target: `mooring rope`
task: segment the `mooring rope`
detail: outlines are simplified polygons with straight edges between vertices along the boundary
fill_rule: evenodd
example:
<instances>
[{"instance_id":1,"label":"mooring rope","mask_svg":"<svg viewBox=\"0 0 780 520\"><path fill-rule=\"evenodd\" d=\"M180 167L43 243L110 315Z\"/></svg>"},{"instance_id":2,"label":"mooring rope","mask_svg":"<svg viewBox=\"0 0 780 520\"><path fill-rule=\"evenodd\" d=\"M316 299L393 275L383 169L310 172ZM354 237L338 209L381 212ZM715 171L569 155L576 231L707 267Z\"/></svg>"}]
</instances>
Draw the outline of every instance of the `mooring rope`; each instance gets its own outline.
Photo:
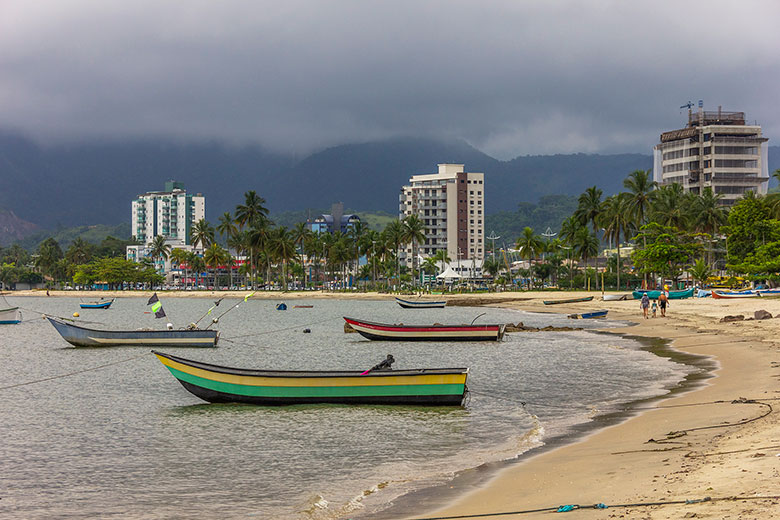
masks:
<instances>
[{"instance_id":1,"label":"mooring rope","mask_svg":"<svg viewBox=\"0 0 780 520\"><path fill-rule=\"evenodd\" d=\"M268 331L263 331L255 333L243 335L236 336L229 338L224 338L229 341L242 338L258 336L270 334L287 331L318 324L324 323L328 321L332 321L334 319L331 317L322 320L313 322L306 324L299 324L294 326Z\"/></svg>"},{"instance_id":2,"label":"mooring rope","mask_svg":"<svg viewBox=\"0 0 780 520\"><path fill-rule=\"evenodd\" d=\"M53 380L59 379L87 372L96 370L110 366L119 364L138 359L148 354L144 352L144 354L105 364L80 370L58 375L40 379L16 384L3 387L0 387L0 390L4 390L33 384Z\"/></svg>"},{"instance_id":3,"label":"mooring rope","mask_svg":"<svg viewBox=\"0 0 780 520\"><path fill-rule=\"evenodd\" d=\"M581 509L597 509L643 507L678 505L690 505L710 502L731 501L774 500L780 499L780 495L768 495L766 496L757 496L745 497L741 496L719 497L706 497L695 499L649 502L643 502L607 505L603 503L599 503L587 505L571 504L533 509L487 513L480 513L449 516L427 517L416 518L415 520L452 520L474 518L481 518L535 513L542 512L568 512Z\"/></svg>"}]
</instances>

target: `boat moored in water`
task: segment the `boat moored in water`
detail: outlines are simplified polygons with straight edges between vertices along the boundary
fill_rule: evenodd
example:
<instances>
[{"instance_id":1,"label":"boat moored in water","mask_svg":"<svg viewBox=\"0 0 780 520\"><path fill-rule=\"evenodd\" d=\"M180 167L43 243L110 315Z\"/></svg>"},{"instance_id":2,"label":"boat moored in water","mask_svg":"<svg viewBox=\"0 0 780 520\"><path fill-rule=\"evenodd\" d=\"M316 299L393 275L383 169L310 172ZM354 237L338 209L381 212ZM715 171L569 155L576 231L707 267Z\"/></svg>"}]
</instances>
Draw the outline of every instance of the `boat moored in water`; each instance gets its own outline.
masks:
<instances>
[{"instance_id":1,"label":"boat moored in water","mask_svg":"<svg viewBox=\"0 0 780 520\"><path fill-rule=\"evenodd\" d=\"M22 321L21 312L18 307L9 307L11 308L0 309L0 324L17 324Z\"/></svg>"},{"instance_id":2,"label":"boat moored in water","mask_svg":"<svg viewBox=\"0 0 780 520\"><path fill-rule=\"evenodd\" d=\"M395 300L402 308L413 309L440 308L444 308L446 305L446 301L411 301L402 299L396 297Z\"/></svg>"},{"instance_id":3,"label":"boat moored in water","mask_svg":"<svg viewBox=\"0 0 780 520\"><path fill-rule=\"evenodd\" d=\"M360 334L370 340L411 341L497 341L502 339L504 334L506 325L502 324L472 325L444 325L440 324L424 325L385 324L345 317L345 321Z\"/></svg>"},{"instance_id":4,"label":"boat moored in water","mask_svg":"<svg viewBox=\"0 0 780 520\"><path fill-rule=\"evenodd\" d=\"M80 303L80 308L85 309L108 309L114 301L113 297L112 299L106 300L88 302L84 302Z\"/></svg>"},{"instance_id":5,"label":"boat moored in water","mask_svg":"<svg viewBox=\"0 0 780 520\"><path fill-rule=\"evenodd\" d=\"M384 362L368 371L287 371L232 368L190 360L156 351L152 351L171 373L190 393L210 403L239 403L259 405L288 405L322 403L345 404L426 405L461 406L465 398L468 368L429 368L406 370L397 370L381 368Z\"/></svg>"},{"instance_id":6,"label":"boat moored in water","mask_svg":"<svg viewBox=\"0 0 780 520\"><path fill-rule=\"evenodd\" d=\"M69 323L50 316L45 316L65 341L77 347L105 347L128 346L163 347L216 347L219 336L218 330L200 329L146 330L118 331L92 329Z\"/></svg>"}]
</instances>

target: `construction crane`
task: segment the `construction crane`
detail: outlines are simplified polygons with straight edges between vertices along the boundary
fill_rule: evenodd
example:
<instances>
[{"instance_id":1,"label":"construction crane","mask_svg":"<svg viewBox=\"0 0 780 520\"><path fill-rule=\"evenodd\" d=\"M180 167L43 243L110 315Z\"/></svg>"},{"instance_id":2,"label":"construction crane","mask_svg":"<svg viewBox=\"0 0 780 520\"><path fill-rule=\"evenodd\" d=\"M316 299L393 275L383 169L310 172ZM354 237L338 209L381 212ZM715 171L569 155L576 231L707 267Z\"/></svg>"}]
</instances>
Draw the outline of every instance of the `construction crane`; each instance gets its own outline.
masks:
<instances>
[{"instance_id":1,"label":"construction crane","mask_svg":"<svg viewBox=\"0 0 780 520\"><path fill-rule=\"evenodd\" d=\"M695 105L690 101L688 101L688 103L681 106L680 105L680 109L687 108L690 110Z\"/></svg>"}]
</instances>

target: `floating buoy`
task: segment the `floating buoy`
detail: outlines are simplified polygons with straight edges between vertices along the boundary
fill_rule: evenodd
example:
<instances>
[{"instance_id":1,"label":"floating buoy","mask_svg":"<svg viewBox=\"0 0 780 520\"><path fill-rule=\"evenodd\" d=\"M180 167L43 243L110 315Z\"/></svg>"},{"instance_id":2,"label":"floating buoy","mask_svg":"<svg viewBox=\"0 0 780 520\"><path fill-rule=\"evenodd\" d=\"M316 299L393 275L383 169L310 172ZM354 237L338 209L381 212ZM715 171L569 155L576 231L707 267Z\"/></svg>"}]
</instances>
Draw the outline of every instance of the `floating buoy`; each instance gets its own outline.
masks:
<instances>
[{"instance_id":1,"label":"floating buoy","mask_svg":"<svg viewBox=\"0 0 780 520\"><path fill-rule=\"evenodd\" d=\"M79 313L78 312L74 312L73 315L73 317L79 317Z\"/></svg>"},{"instance_id":2,"label":"floating buoy","mask_svg":"<svg viewBox=\"0 0 780 520\"><path fill-rule=\"evenodd\" d=\"M307 328L305 328L304 330L303 328L303 333L311 333L311 329Z\"/></svg>"}]
</instances>

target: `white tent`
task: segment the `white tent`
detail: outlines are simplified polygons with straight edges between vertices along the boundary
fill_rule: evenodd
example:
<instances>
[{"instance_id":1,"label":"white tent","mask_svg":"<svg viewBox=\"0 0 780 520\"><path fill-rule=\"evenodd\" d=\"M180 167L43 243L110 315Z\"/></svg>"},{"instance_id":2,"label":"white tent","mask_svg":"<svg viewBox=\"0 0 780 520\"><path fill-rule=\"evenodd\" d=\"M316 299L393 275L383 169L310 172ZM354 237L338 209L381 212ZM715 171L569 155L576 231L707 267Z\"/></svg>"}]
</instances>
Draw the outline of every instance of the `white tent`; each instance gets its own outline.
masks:
<instances>
[{"instance_id":1,"label":"white tent","mask_svg":"<svg viewBox=\"0 0 780 520\"><path fill-rule=\"evenodd\" d=\"M452 280L458 280L464 278L454 271L451 266L448 266L446 270L437 276L436 278L440 280L444 280L446 282Z\"/></svg>"}]
</instances>

